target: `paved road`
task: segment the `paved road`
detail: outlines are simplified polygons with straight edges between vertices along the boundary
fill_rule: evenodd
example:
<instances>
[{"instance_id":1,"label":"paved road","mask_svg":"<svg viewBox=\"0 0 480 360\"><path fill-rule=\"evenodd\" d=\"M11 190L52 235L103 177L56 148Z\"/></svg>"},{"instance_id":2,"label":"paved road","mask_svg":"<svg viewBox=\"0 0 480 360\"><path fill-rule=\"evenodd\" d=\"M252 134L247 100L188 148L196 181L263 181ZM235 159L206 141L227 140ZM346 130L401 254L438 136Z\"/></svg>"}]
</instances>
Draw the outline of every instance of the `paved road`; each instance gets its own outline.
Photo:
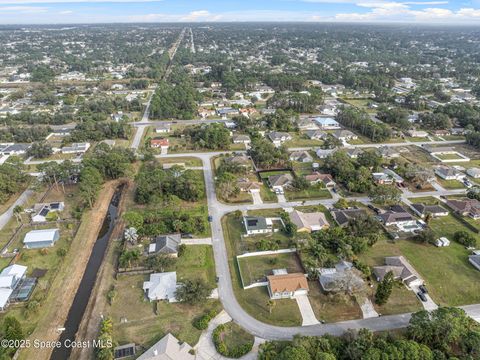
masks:
<instances>
[{"instance_id":1,"label":"paved road","mask_svg":"<svg viewBox=\"0 0 480 360\"><path fill-rule=\"evenodd\" d=\"M33 193L33 191L29 189L26 189L10 207L1 215L0 216L0 230L2 230L10 220L12 218L13 214L13 209L18 205L23 206L21 205L25 204L28 199Z\"/></svg>"},{"instance_id":2,"label":"paved road","mask_svg":"<svg viewBox=\"0 0 480 360\"><path fill-rule=\"evenodd\" d=\"M279 327L263 323L250 316L238 303L233 290L228 262L228 257L221 223L221 219L225 214L237 210L246 210L288 207L293 207L301 205L311 205L322 204L328 207L332 205L335 199L314 200L305 202L292 202L234 206L219 202L216 197L213 172L211 164L211 158L223 152L210 152L212 153L179 154L169 154L161 157L174 157L193 156L201 159L203 164L209 214L214 218L211 224L212 236L212 242L214 253L216 272L219 279L218 284L219 296L224 308L233 319L252 334L265 339L274 340L291 339L295 334L312 335L317 336L327 334L340 335L349 329L355 329L368 328L374 331L383 331L407 327L411 314L403 314L356 320L352 320L331 324L320 324L307 326L289 327ZM480 304L465 307L466 311L480 319ZM369 203L369 198L362 197L353 199ZM412 194L412 197L428 196L429 193ZM453 194L457 190L451 190Z\"/></svg>"}]
</instances>

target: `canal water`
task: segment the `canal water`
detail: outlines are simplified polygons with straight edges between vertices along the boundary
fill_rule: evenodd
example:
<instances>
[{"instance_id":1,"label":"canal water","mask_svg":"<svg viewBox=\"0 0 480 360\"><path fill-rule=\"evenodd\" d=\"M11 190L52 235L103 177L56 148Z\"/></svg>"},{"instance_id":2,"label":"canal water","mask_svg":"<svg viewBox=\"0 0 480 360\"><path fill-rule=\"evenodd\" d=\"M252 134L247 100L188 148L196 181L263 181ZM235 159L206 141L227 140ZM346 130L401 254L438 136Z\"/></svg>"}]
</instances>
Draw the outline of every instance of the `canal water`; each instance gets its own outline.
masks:
<instances>
[{"instance_id":1,"label":"canal water","mask_svg":"<svg viewBox=\"0 0 480 360\"><path fill-rule=\"evenodd\" d=\"M118 210L118 206L120 199L123 187L119 186L113 195L109 205L108 212L93 248L83 276L64 325L65 329L62 333L59 340L62 346L54 349L52 354L50 360L67 360L71 354L72 348L68 348L64 346L65 342L74 341L77 332L82 319L95 283L98 271L103 261L104 257L115 222Z\"/></svg>"}]
</instances>

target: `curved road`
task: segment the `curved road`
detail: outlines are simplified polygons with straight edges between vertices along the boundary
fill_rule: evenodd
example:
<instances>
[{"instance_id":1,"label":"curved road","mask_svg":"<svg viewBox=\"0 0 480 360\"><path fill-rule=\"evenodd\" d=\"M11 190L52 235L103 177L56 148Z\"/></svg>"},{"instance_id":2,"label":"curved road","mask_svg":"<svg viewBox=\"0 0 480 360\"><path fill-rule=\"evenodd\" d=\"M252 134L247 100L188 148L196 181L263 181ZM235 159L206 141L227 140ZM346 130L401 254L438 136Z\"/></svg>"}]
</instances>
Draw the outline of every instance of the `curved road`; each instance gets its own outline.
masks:
<instances>
[{"instance_id":1,"label":"curved road","mask_svg":"<svg viewBox=\"0 0 480 360\"><path fill-rule=\"evenodd\" d=\"M286 207L292 207L302 205L322 204L328 207L332 205L334 200L330 199L324 200L314 200L303 203L299 202L275 203L255 205L251 204L238 206L225 204L218 201L215 191L214 177L211 160L215 156L226 152L212 152L208 153L197 153L161 155L157 157L183 157L188 156L202 159L209 213L213 218L211 224L213 248L217 275L219 279L218 283L219 297L225 310L237 323L254 335L269 340L288 340L297 334L319 336L326 334L341 335L349 329L356 329L367 328L377 332L407 327L410 319L411 313L372 318L346 321L335 323L293 327L279 327L260 322L247 313L240 305L235 296L232 285L227 253L221 220L224 215L235 210L247 210ZM464 308L470 316L480 320L480 305L471 305ZM368 202L369 198L358 198L357 200ZM416 196L425 196L425 194L412 194Z\"/></svg>"}]
</instances>

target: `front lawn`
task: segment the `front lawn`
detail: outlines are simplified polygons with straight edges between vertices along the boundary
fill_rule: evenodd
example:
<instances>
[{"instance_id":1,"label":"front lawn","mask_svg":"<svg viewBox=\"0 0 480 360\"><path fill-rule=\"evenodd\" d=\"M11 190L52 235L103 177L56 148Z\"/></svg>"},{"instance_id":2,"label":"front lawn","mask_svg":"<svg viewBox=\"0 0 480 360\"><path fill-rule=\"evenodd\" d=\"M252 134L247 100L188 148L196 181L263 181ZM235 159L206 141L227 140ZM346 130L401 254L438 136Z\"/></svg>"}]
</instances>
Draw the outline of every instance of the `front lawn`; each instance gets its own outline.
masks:
<instances>
[{"instance_id":1,"label":"front lawn","mask_svg":"<svg viewBox=\"0 0 480 360\"><path fill-rule=\"evenodd\" d=\"M293 201L313 200L316 199L329 199L332 197L330 193L327 189L316 186L311 186L305 190L297 191L285 191L285 195L288 201Z\"/></svg>"},{"instance_id":2,"label":"front lawn","mask_svg":"<svg viewBox=\"0 0 480 360\"><path fill-rule=\"evenodd\" d=\"M310 290L308 296L312 307L316 317L319 321L324 321L328 323L336 322L354 319L362 319L362 314L361 309L353 297L343 294L325 294L321 291L320 286L318 281L309 281L309 286Z\"/></svg>"},{"instance_id":3,"label":"front lawn","mask_svg":"<svg viewBox=\"0 0 480 360\"><path fill-rule=\"evenodd\" d=\"M464 189L465 187L465 186L461 181L457 180L444 180L437 177L437 181L443 188L448 189Z\"/></svg>"},{"instance_id":4,"label":"front lawn","mask_svg":"<svg viewBox=\"0 0 480 360\"><path fill-rule=\"evenodd\" d=\"M389 298L387 303L381 306L377 305L374 300L374 295L372 295L371 300L374 305L375 309L379 314L384 315L390 315L416 312L424 309L421 303L414 292L407 289L404 285L400 283L396 283L393 288L392 292ZM371 293L374 294L375 287Z\"/></svg>"},{"instance_id":5,"label":"front lawn","mask_svg":"<svg viewBox=\"0 0 480 360\"><path fill-rule=\"evenodd\" d=\"M212 246L208 245L187 245L185 250L182 256L178 257L176 262L175 269L177 272L177 281L182 283L182 280L188 279L199 278L203 280L213 287L216 287L215 279L216 273Z\"/></svg>"}]
</instances>

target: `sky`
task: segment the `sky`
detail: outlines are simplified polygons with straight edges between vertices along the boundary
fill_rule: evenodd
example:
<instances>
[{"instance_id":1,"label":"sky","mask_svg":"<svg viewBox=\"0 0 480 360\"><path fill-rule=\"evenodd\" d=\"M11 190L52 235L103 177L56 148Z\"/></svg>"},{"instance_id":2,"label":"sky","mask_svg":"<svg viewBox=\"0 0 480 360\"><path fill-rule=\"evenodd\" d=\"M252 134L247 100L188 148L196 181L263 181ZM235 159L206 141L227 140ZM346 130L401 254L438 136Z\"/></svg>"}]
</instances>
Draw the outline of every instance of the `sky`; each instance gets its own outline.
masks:
<instances>
[{"instance_id":1,"label":"sky","mask_svg":"<svg viewBox=\"0 0 480 360\"><path fill-rule=\"evenodd\" d=\"M123 23L146 22L227 22L262 21L307 22L362 22L366 23L379 22L385 23L404 22L436 24L475 24L480 25L480 0L305 0L0 0L0 24L58 24L81 23Z\"/></svg>"}]
</instances>

